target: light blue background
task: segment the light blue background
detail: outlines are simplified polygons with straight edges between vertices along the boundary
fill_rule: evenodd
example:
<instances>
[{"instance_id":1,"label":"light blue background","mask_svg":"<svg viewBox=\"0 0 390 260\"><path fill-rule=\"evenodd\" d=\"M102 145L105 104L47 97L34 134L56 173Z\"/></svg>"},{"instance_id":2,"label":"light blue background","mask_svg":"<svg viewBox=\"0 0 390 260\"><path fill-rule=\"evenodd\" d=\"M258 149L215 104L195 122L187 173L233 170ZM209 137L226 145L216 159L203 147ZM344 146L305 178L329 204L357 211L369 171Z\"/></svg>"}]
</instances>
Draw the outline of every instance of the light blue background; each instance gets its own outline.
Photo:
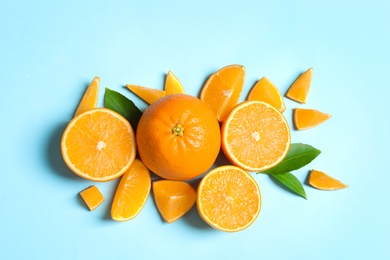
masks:
<instances>
[{"instance_id":1,"label":"light blue background","mask_svg":"<svg viewBox=\"0 0 390 260\"><path fill-rule=\"evenodd\" d=\"M0 84L1 88L0 169L0 259L390 259L389 190L389 117L390 1L247 1L149 1L16 1L0 0ZM309 165L293 173L303 182L311 168L324 171L350 185L348 189L332 192L320 191L305 185L308 201L296 196L282 188L265 175L254 175L260 186L263 197L263 206L260 216L252 226L241 232L230 234L217 231L209 227L200 219L195 208L181 219L171 224L163 223L151 196L140 215L124 224L110 220L109 210L117 182L96 183L107 200L98 209L89 213L77 193L94 183L76 177L64 164L60 154L59 143L62 134L88 84L95 75L101 78L99 106L103 106L104 87L108 87L132 98L142 110L147 106L123 87L127 82L162 89L166 72L171 69L181 81L189 94L197 95L202 85L209 75L223 66L234 63L245 65L247 73L242 100L256 80L266 75L284 93L299 74L311 66L315 69L307 105L302 105L286 100L286 116L291 124L291 112L294 107L314 108L334 115L330 120L314 129L292 132L292 141L312 144L323 153Z\"/></svg>"}]
</instances>

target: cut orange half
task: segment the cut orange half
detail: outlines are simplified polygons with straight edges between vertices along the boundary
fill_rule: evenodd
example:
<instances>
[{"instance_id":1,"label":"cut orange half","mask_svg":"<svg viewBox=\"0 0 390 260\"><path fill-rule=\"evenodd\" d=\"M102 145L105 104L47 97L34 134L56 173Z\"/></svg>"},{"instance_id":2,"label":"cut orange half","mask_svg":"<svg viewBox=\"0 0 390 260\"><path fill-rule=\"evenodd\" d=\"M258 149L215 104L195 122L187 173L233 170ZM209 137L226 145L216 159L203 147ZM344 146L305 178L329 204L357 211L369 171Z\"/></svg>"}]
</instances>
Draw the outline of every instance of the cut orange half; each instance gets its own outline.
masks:
<instances>
[{"instance_id":1,"label":"cut orange half","mask_svg":"<svg viewBox=\"0 0 390 260\"><path fill-rule=\"evenodd\" d=\"M330 118L331 118L331 115L322 112L317 110L311 109L295 108L293 114L293 119L294 125L297 130L303 130L307 129L312 128L321 124Z\"/></svg>"},{"instance_id":2,"label":"cut orange half","mask_svg":"<svg viewBox=\"0 0 390 260\"><path fill-rule=\"evenodd\" d=\"M345 188L349 186L323 172L316 170L312 170L310 173L309 179L309 183L312 187L323 190L337 190Z\"/></svg>"},{"instance_id":3,"label":"cut orange half","mask_svg":"<svg viewBox=\"0 0 390 260\"><path fill-rule=\"evenodd\" d=\"M241 65L230 65L223 68L211 75L202 88L200 95L200 99L204 101L212 110L216 115L219 122L223 122L229 113L232 108L236 105L240 97L242 90L244 82L245 74L245 67Z\"/></svg>"},{"instance_id":4,"label":"cut orange half","mask_svg":"<svg viewBox=\"0 0 390 260\"><path fill-rule=\"evenodd\" d=\"M220 166L212 170L203 177L198 187L197 202L197 206L199 214L209 225L218 230L229 232L233 232L242 230L248 227L255 221L259 214L261 207L261 197L260 190L256 182L252 176L240 168L235 166Z\"/></svg>"},{"instance_id":5,"label":"cut orange half","mask_svg":"<svg viewBox=\"0 0 390 260\"><path fill-rule=\"evenodd\" d=\"M135 159L133 163L129 169L122 177L118 185L113 201L111 209L111 216L113 220L120 221L125 221L130 220L134 218L140 213L146 202L148 198L150 192L151 184L151 178L149 170L146 167L139 159Z\"/></svg>"},{"instance_id":6,"label":"cut orange half","mask_svg":"<svg viewBox=\"0 0 390 260\"><path fill-rule=\"evenodd\" d=\"M177 77L170 71L169 71L166 77L164 89L166 93L166 95L175 94L184 94L185 92L183 87L181 83Z\"/></svg>"},{"instance_id":7,"label":"cut orange half","mask_svg":"<svg viewBox=\"0 0 390 260\"><path fill-rule=\"evenodd\" d=\"M307 98L310 88L312 77L313 68L310 68L309 69L301 74L293 83L288 90L286 94L286 97L290 98L290 99L300 103L306 103Z\"/></svg>"},{"instance_id":8,"label":"cut orange half","mask_svg":"<svg viewBox=\"0 0 390 260\"><path fill-rule=\"evenodd\" d=\"M153 181L153 188L154 198L158 209L160 213L163 218L167 223L171 223L175 221L184 215L194 206L196 199L196 191L189 183L182 181L163 180Z\"/></svg>"},{"instance_id":9,"label":"cut orange half","mask_svg":"<svg viewBox=\"0 0 390 260\"><path fill-rule=\"evenodd\" d=\"M154 103L154 102L163 97L166 95L166 92L163 90L151 88L149 88L142 86L127 84L126 87L143 100L147 103L150 104Z\"/></svg>"},{"instance_id":10,"label":"cut orange half","mask_svg":"<svg viewBox=\"0 0 390 260\"><path fill-rule=\"evenodd\" d=\"M111 110L104 108L97 108L87 111L79 115L70 121L63 134L61 142L61 149L63 158L68 167L76 174L83 178L95 181L109 181L122 175L130 166L135 159L136 151L136 143L133 129L128 121L121 115Z\"/></svg>"},{"instance_id":11,"label":"cut orange half","mask_svg":"<svg viewBox=\"0 0 390 260\"><path fill-rule=\"evenodd\" d=\"M290 147L290 132L288 124L284 116L274 107L264 102L258 101L246 101L237 105L230 113L222 126L222 148L225 155L233 164L242 168L248 171L259 172L266 170L276 165L284 159Z\"/></svg>"},{"instance_id":12,"label":"cut orange half","mask_svg":"<svg viewBox=\"0 0 390 260\"><path fill-rule=\"evenodd\" d=\"M98 100L98 93L99 89L100 79L99 77L95 77L91 82L88 87L83 96L77 108L74 116L76 116L82 113L91 109L96 108Z\"/></svg>"}]
</instances>

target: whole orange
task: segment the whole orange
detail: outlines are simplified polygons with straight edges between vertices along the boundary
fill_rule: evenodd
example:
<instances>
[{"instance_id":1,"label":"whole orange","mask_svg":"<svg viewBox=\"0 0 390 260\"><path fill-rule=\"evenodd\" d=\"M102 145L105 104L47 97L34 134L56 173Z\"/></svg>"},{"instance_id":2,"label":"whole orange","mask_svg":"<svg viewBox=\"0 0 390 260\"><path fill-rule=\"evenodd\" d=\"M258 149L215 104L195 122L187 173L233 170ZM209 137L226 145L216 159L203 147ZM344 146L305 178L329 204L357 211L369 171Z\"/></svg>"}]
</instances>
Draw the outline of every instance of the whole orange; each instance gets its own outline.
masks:
<instances>
[{"instance_id":1,"label":"whole orange","mask_svg":"<svg viewBox=\"0 0 390 260\"><path fill-rule=\"evenodd\" d=\"M202 174L212 166L216 159L219 153L221 140L219 123L214 113L204 102L197 98L186 94L172 94L162 98L150 105L144 112L139 122L136 133L136 139L139 155L144 164L154 173L166 179L177 180L188 180L196 177Z\"/></svg>"}]
</instances>

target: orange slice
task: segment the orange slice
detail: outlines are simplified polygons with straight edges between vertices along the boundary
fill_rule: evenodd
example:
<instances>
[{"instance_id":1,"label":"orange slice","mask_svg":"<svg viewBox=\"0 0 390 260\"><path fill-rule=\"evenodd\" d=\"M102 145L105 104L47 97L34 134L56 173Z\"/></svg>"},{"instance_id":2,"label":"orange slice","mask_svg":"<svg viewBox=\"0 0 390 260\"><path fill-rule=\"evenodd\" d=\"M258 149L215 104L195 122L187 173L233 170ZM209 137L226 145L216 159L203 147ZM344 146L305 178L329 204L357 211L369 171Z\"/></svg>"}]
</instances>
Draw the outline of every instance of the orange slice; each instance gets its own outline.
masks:
<instances>
[{"instance_id":1,"label":"orange slice","mask_svg":"<svg viewBox=\"0 0 390 260\"><path fill-rule=\"evenodd\" d=\"M282 95L280 93L276 86L270 81L265 77L263 77L253 86L247 98L247 100L251 101L252 100L256 100L265 102L273 106L277 109L282 113L285 111L285 106Z\"/></svg>"},{"instance_id":2,"label":"orange slice","mask_svg":"<svg viewBox=\"0 0 390 260\"><path fill-rule=\"evenodd\" d=\"M96 108L87 111L79 115L70 121L63 134L61 142L61 149L63 158L68 167L76 174L83 178L95 181L108 181L116 178L122 175L130 166L135 159L136 151L136 143L133 129L128 121L121 115L111 110L104 108Z\"/></svg>"},{"instance_id":3,"label":"orange slice","mask_svg":"<svg viewBox=\"0 0 390 260\"><path fill-rule=\"evenodd\" d=\"M196 199L196 191L189 183L182 181L163 180L153 181L153 191L156 204L159 211L164 220L168 223L172 223L181 217L185 214L192 208L195 203Z\"/></svg>"},{"instance_id":4,"label":"orange slice","mask_svg":"<svg viewBox=\"0 0 390 260\"><path fill-rule=\"evenodd\" d=\"M126 87L132 91L135 94L147 103L150 104L154 103L154 102L163 97L167 94L166 93L164 90L162 90L135 85L127 84Z\"/></svg>"},{"instance_id":5,"label":"orange slice","mask_svg":"<svg viewBox=\"0 0 390 260\"><path fill-rule=\"evenodd\" d=\"M312 187L323 190L337 190L345 188L349 187L348 186L340 181L328 175L323 172L316 170L312 170L310 173L309 179L309 183Z\"/></svg>"},{"instance_id":6,"label":"orange slice","mask_svg":"<svg viewBox=\"0 0 390 260\"><path fill-rule=\"evenodd\" d=\"M104 197L103 196L99 190L95 185L93 185L84 190L79 193L82 198L86 204L89 209L89 210L93 211L94 210L104 201Z\"/></svg>"},{"instance_id":7,"label":"orange slice","mask_svg":"<svg viewBox=\"0 0 390 260\"><path fill-rule=\"evenodd\" d=\"M276 165L283 160L289 150L291 137L288 124L284 116L274 107L264 102L258 101L246 101L237 105L231 112L223 123L222 128L222 148L225 155L233 164L246 170L260 172L270 168Z\"/></svg>"},{"instance_id":8,"label":"orange slice","mask_svg":"<svg viewBox=\"0 0 390 260\"><path fill-rule=\"evenodd\" d=\"M210 76L203 87L200 94L200 99L202 100L210 107L217 117L218 121L221 122L225 120L230 111L237 103L240 97L241 92L243 87L245 74L245 67L241 65L231 65L224 67Z\"/></svg>"},{"instance_id":9,"label":"orange slice","mask_svg":"<svg viewBox=\"0 0 390 260\"><path fill-rule=\"evenodd\" d=\"M297 130L303 130L311 128L323 123L331 117L331 115L313 109L309 109L295 108L294 111L293 115L293 119L294 125Z\"/></svg>"},{"instance_id":10,"label":"orange slice","mask_svg":"<svg viewBox=\"0 0 390 260\"><path fill-rule=\"evenodd\" d=\"M313 69L309 67L309 69L300 75L289 88L286 94L286 97L290 98L290 99L300 103L306 103L306 102L310 87L312 78L312 73Z\"/></svg>"},{"instance_id":11,"label":"orange slice","mask_svg":"<svg viewBox=\"0 0 390 260\"><path fill-rule=\"evenodd\" d=\"M183 87L181 83L175 75L170 71L169 71L166 77L164 89L166 93L166 95L173 94L184 94L185 92Z\"/></svg>"},{"instance_id":12,"label":"orange slice","mask_svg":"<svg viewBox=\"0 0 390 260\"><path fill-rule=\"evenodd\" d=\"M143 163L139 160L135 159L129 170L123 175L118 185L113 201L111 211L111 216L113 220L119 221L123 221L130 220L134 218L140 213L146 202L150 192L151 184L151 177L149 171Z\"/></svg>"},{"instance_id":13,"label":"orange slice","mask_svg":"<svg viewBox=\"0 0 390 260\"><path fill-rule=\"evenodd\" d=\"M84 94L76 110L74 117L86 111L91 109L96 108L98 99L98 93L100 81L100 77L95 77L91 82Z\"/></svg>"},{"instance_id":14,"label":"orange slice","mask_svg":"<svg viewBox=\"0 0 390 260\"><path fill-rule=\"evenodd\" d=\"M258 216L261 208L261 197L260 190L256 182L252 176L240 168L235 166L220 166L207 173L201 181L198 187L197 204L198 211L201 217L211 226L221 231L232 232L243 230L252 224Z\"/></svg>"}]
</instances>

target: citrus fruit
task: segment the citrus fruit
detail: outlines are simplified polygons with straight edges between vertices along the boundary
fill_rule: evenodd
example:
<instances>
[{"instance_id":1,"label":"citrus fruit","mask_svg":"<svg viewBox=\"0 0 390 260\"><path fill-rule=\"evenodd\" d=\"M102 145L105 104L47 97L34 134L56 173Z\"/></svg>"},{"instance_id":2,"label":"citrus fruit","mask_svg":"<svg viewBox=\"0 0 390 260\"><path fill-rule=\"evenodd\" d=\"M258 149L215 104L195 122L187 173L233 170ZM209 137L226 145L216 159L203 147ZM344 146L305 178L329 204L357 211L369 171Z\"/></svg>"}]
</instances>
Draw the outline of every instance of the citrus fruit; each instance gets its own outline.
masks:
<instances>
[{"instance_id":1,"label":"citrus fruit","mask_svg":"<svg viewBox=\"0 0 390 260\"><path fill-rule=\"evenodd\" d=\"M332 116L329 114L327 114L317 110L311 109L295 108L293 114L293 119L294 125L297 130L303 130L311 128L317 126L321 124L330 118Z\"/></svg>"},{"instance_id":2,"label":"citrus fruit","mask_svg":"<svg viewBox=\"0 0 390 260\"><path fill-rule=\"evenodd\" d=\"M111 209L111 216L113 220L120 221L124 221L132 219L136 217L140 213L146 202L149 194L151 186L151 177L149 171L143 163L139 160L135 159L128 171L122 176L117 188L113 201Z\"/></svg>"},{"instance_id":3,"label":"citrus fruit","mask_svg":"<svg viewBox=\"0 0 390 260\"><path fill-rule=\"evenodd\" d=\"M337 190L345 188L349 186L323 172L316 170L312 170L310 173L309 179L309 183L312 187L323 190Z\"/></svg>"},{"instance_id":4,"label":"citrus fruit","mask_svg":"<svg viewBox=\"0 0 390 260\"><path fill-rule=\"evenodd\" d=\"M155 202L160 213L163 218L167 223L171 223L175 221L181 217L185 214L194 206L196 199L196 192L194 188L188 183L183 181L163 180L157 180L152 183Z\"/></svg>"},{"instance_id":5,"label":"citrus fruit","mask_svg":"<svg viewBox=\"0 0 390 260\"><path fill-rule=\"evenodd\" d=\"M219 122L223 122L232 108L236 105L238 101L243 87L245 75L245 67L241 65L230 65L220 69L209 77L205 84L202 88L200 95L200 99L204 101L211 109L215 114Z\"/></svg>"},{"instance_id":6,"label":"citrus fruit","mask_svg":"<svg viewBox=\"0 0 390 260\"><path fill-rule=\"evenodd\" d=\"M289 150L290 142L290 132L288 124L284 116L274 107L264 102L258 101L246 101L235 106L223 123L222 128L222 149L227 158L235 165L249 171L255 171L260 172L276 165L283 160Z\"/></svg>"},{"instance_id":7,"label":"citrus fruit","mask_svg":"<svg viewBox=\"0 0 390 260\"><path fill-rule=\"evenodd\" d=\"M141 159L149 169L158 175L166 179L179 180L188 180L200 175L210 168L218 155L220 148L220 131L219 124L214 114L202 101L195 97L184 94L172 94L164 97L149 106L142 115L137 128L136 137L139 155Z\"/></svg>"},{"instance_id":8,"label":"citrus fruit","mask_svg":"<svg viewBox=\"0 0 390 260\"><path fill-rule=\"evenodd\" d=\"M185 92L183 87L181 83L175 75L170 71L169 71L166 77L164 89L166 93L166 95L173 94L184 94Z\"/></svg>"},{"instance_id":9,"label":"citrus fruit","mask_svg":"<svg viewBox=\"0 0 390 260\"><path fill-rule=\"evenodd\" d=\"M99 190L95 185L93 185L85 189L79 193L83 200L86 204L89 209L89 210L93 211L94 210L104 201L104 197L103 196Z\"/></svg>"},{"instance_id":10,"label":"citrus fruit","mask_svg":"<svg viewBox=\"0 0 390 260\"><path fill-rule=\"evenodd\" d=\"M91 109L96 108L98 99L98 93L100 81L100 77L95 77L91 82L85 92L77 108L74 116L76 116L86 111Z\"/></svg>"},{"instance_id":11,"label":"citrus fruit","mask_svg":"<svg viewBox=\"0 0 390 260\"><path fill-rule=\"evenodd\" d=\"M277 109L282 113L285 111L285 105L282 96L277 88L270 80L265 77L263 77L253 86L248 95L247 100L251 101L252 100L256 100L265 102L273 106Z\"/></svg>"},{"instance_id":12,"label":"citrus fruit","mask_svg":"<svg viewBox=\"0 0 390 260\"><path fill-rule=\"evenodd\" d=\"M205 175L198 186L197 199L197 206L200 216L210 225L216 229L228 232L240 231L246 228L252 224L258 216L261 208L261 197L260 190L256 182L252 176L240 168L235 166L222 166L215 168Z\"/></svg>"},{"instance_id":13,"label":"citrus fruit","mask_svg":"<svg viewBox=\"0 0 390 260\"><path fill-rule=\"evenodd\" d=\"M122 175L130 166L135 159L136 151L136 144L133 130L129 122L121 115L111 110L104 108L96 108L85 112L72 119L64 131L61 142L61 149L63 158L68 167L76 174L83 178L95 181L108 181L116 178Z\"/></svg>"},{"instance_id":14,"label":"citrus fruit","mask_svg":"<svg viewBox=\"0 0 390 260\"><path fill-rule=\"evenodd\" d=\"M132 91L135 94L147 103L150 104L154 103L154 102L163 97L167 94L166 93L164 90L162 90L135 85L127 84L126 87Z\"/></svg>"},{"instance_id":15,"label":"citrus fruit","mask_svg":"<svg viewBox=\"0 0 390 260\"><path fill-rule=\"evenodd\" d=\"M310 87L312 78L312 73L313 69L309 67L309 69L301 74L293 83L288 90L286 94L286 97L290 98L290 99L300 103L306 103L306 102Z\"/></svg>"}]
</instances>

